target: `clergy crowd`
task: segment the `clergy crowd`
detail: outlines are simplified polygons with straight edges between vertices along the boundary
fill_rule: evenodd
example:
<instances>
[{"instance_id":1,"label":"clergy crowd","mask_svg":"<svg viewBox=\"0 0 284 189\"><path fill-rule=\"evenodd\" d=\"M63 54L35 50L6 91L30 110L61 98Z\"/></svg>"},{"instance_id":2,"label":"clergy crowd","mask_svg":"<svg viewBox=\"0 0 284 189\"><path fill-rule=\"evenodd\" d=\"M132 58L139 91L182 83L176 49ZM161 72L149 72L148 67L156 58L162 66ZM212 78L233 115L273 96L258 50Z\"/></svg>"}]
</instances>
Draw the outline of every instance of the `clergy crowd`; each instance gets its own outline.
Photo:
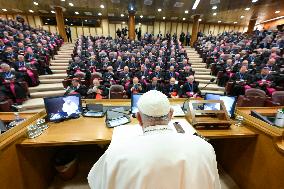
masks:
<instances>
[{"instance_id":1,"label":"clergy crowd","mask_svg":"<svg viewBox=\"0 0 284 189\"><path fill-rule=\"evenodd\" d=\"M21 17L17 17L16 20L9 19L7 20L0 18L0 69L0 101L11 100L16 104L20 104L28 98L28 87L36 86L39 85L39 81L38 76L45 74L52 74L52 73L49 67L49 61L52 59L59 49L63 42L60 36L46 31L40 28L33 28L26 24Z\"/></svg>"},{"instance_id":2,"label":"clergy crowd","mask_svg":"<svg viewBox=\"0 0 284 189\"><path fill-rule=\"evenodd\" d=\"M68 79L72 80L71 85L67 87L66 94L74 93L75 92L80 93L82 97L107 98L109 88L113 85L123 85L125 96L130 98L133 93L143 93L152 90L158 90L165 94L170 98L187 97L195 97L200 96L200 92L198 85L194 78L194 72L191 68L190 61L187 56L186 50L181 42L177 38L170 35L160 35L156 36L150 35L146 35L139 40L132 41L122 35L115 40L110 37L94 36L80 36L76 43L73 54L73 58L67 70L68 75ZM79 80L90 81L89 87L84 86Z\"/></svg>"},{"instance_id":3,"label":"clergy crowd","mask_svg":"<svg viewBox=\"0 0 284 189\"><path fill-rule=\"evenodd\" d=\"M236 96L245 94L246 89L257 88L265 91L267 95L270 95L277 90L284 90L284 56L283 52L284 44L284 31L265 31L267 30L260 31L256 30L250 35L232 32L225 32L216 36L208 35L210 36L199 37L199 38L195 45L196 48L202 57L208 68L211 68L211 73L217 77L218 86L226 86L227 93Z\"/></svg>"}]
</instances>

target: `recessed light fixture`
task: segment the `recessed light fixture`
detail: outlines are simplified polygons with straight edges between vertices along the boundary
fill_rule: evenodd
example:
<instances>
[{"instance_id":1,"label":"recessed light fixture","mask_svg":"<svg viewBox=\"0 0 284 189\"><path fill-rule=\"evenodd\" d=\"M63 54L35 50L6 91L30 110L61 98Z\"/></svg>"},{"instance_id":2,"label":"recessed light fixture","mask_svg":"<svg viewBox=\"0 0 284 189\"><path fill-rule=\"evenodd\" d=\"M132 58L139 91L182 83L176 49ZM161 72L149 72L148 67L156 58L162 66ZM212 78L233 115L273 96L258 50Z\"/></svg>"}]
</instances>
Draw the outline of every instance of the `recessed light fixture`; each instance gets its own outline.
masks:
<instances>
[{"instance_id":1,"label":"recessed light fixture","mask_svg":"<svg viewBox=\"0 0 284 189\"><path fill-rule=\"evenodd\" d=\"M52 10L51 13L55 13L56 12Z\"/></svg>"},{"instance_id":2,"label":"recessed light fixture","mask_svg":"<svg viewBox=\"0 0 284 189\"><path fill-rule=\"evenodd\" d=\"M33 2L34 5L38 6L39 5L38 2Z\"/></svg>"},{"instance_id":3,"label":"recessed light fixture","mask_svg":"<svg viewBox=\"0 0 284 189\"><path fill-rule=\"evenodd\" d=\"M124 14L121 14L121 17L124 17Z\"/></svg>"},{"instance_id":4,"label":"recessed light fixture","mask_svg":"<svg viewBox=\"0 0 284 189\"><path fill-rule=\"evenodd\" d=\"M278 10L274 12L277 14L281 12Z\"/></svg>"},{"instance_id":5,"label":"recessed light fixture","mask_svg":"<svg viewBox=\"0 0 284 189\"><path fill-rule=\"evenodd\" d=\"M213 10L217 9L217 6L216 5L212 7Z\"/></svg>"},{"instance_id":6,"label":"recessed light fixture","mask_svg":"<svg viewBox=\"0 0 284 189\"><path fill-rule=\"evenodd\" d=\"M103 14L99 12L98 15L99 16L101 16Z\"/></svg>"},{"instance_id":7,"label":"recessed light fixture","mask_svg":"<svg viewBox=\"0 0 284 189\"><path fill-rule=\"evenodd\" d=\"M2 9L2 11L6 12L8 10L6 9Z\"/></svg>"},{"instance_id":8,"label":"recessed light fixture","mask_svg":"<svg viewBox=\"0 0 284 189\"><path fill-rule=\"evenodd\" d=\"M34 11L33 10L29 10L29 12L33 13Z\"/></svg>"},{"instance_id":9,"label":"recessed light fixture","mask_svg":"<svg viewBox=\"0 0 284 189\"><path fill-rule=\"evenodd\" d=\"M213 16L216 16L217 14L218 13L213 13Z\"/></svg>"},{"instance_id":10,"label":"recessed light fixture","mask_svg":"<svg viewBox=\"0 0 284 189\"><path fill-rule=\"evenodd\" d=\"M243 15L239 17L242 19L245 17Z\"/></svg>"},{"instance_id":11,"label":"recessed light fixture","mask_svg":"<svg viewBox=\"0 0 284 189\"><path fill-rule=\"evenodd\" d=\"M252 3L254 3L258 1L259 0L252 0Z\"/></svg>"},{"instance_id":12,"label":"recessed light fixture","mask_svg":"<svg viewBox=\"0 0 284 189\"><path fill-rule=\"evenodd\" d=\"M166 17L163 17L164 20Z\"/></svg>"},{"instance_id":13,"label":"recessed light fixture","mask_svg":"<svg viewBox=\"0 0 284 189\"><path fill-rule=\"evenodd\" d=\"M78 14L80 13L76 11L75 14L79 15Z\"/></svg>"},{"instance_id":14,"label":"recessed light fixture","mask_svg":"<svg viewBox=\"0 0 284 189\"><path fill-rule=\"evenodd\" d=\"M47 25L49 23L44 23Z\"/></svg>"},{"instance_id":15,"label":"recessed light fixture","mask_svg":"<svg viewBox=\"0 0 284 189\"><path fill-rule=\"evenodd\" d=\"M185 14L188 14L190 12L187 10L185 10Z\"/></svg>"},{"instance_id":16,"label":"recessed light fixture","mask_svg":"<svg viewBox=\"0 0 284 189\"><path fill-rule=\"evenodd\" d=\"M234 24L237 24L237 22L234 22Z\"/></svg>"},{"instance_id":17,"label":"recessed light fixture","mask_svg":"<svg viewBox=\"0 0 284 189\"><path fill-rule=\"evenodd\" d=\"M186 20L186 18L181 19L184 20Z\"/></svg>"},{"instance_id":18,"label":"recessed light fixture","mask_svg":"<svg viewBox=\"0 0 284 189\"><path fill-rule=\"evenodd\" d=\"M73 23L69 24L72 25L73 25Z\"/></svg>"},{"instance_id":19,"label":"recessed light fixture","mask_svg":"<svg viewBox=\"0 0 284 189\"><path fill-rule=\"evenodd\" d=\"M68 19L65 19L65 21L68 21Z\"/></svg>"},{"instance_id":20,"label":"recessed light fixture","mask_svg":"<svg viewBox=\"0 0 284 189\"><path fill-rule=\"evenodd\" d=\"M139 25L141 25L140 21L138 24Z\"/></svg>"},{"instance_id":21,"label":"recessed light fixture","mask_svg":"<svg viewBox=\"0 0 284 189\"><path fill-rule=\"evenodd\" d=\"M158 12L161 12L163 10L160 8L159 7Z\"/></svg>"},{"instance_id":22,"label":"recessed light fixture","mask_svg":"<svg viewBox=\"0 0 284 189\"><path fill-rule=\"evenodd\" d=\"M47 20L50 20L48 17Z\"/></svg>"},{"instance_id":23,"label":"recessed light fixture","mask_svg":"<svg viewBox=\"0 0 284 189\"><path fill-rule=\"evenodd\" d=\"M123 24L125 24L124 20L122 23Z\"/></svg>"},{"instance_id":24,"label":"recessed light fixture","mask_svg":"<svg viewBox=\"0 0 284 189\"><path fill-rule=\"evenodd\" d=\"M194 11L196 9L200 1L201 0L195 0L195 2L192 8Z\"/></svg>"},{"instance_id":25,"label":"recessed light fixture","mask_svg":"<svg viewBox=\"0 0 284 189\"><path fill-rule=\"evenodd\" d=\"M221 21L218 21L218 23L221 23Z\"/></svg>"},{"instance_id":26,"label":"recessed light fixture","mask_svg":"<svg viewBox=\"0 0 284 189\"><path fill-rule=\"evenodd\" d=\"M249 11L251 9L248 7L244 9L247 11Z\"/></svg>"},{"instance_id":27,"label":"recessed light fixture","mask_svg":"<svg viewBox=\"0 0 284 189\"><path fill-rule=\"evenodd\" d=\"M202 19L198 19L198 21L202 21Z\"/></svg>"},{"instance_id":28,"label":"recessed light fixture","mask_svg":"<svg viewBox=\"0 0 284 189\"><path fill-rule=\"evenodd\" d=\"M143 15L140 15L140 18L143 18Z\"/></svg>"},{"instance_id":29,"label":"recessed light fixture","mask_svg":"<svg viewBox=\"0 0 284 189\"><path fill-rule=\"evenodd\" d=\"M74 4L73 3L69 3L69 6L74 6Z\"/></svg>"},{"instance_id":30,"label":"recessed light fixture","mask_svg":"<svg viewBox=\"0 0 284 189\"><path fill-rule=\"evenodd\" d=\"M104 8L106 7L102 4L101 3L100 8L104 9L102 8Z\"/></svg>"},{"instance_id":31,"label":"recessed light fixture","mask_svg":"<svg viewBox=\"0 0 284 189\"><path fill-rule=\"evenodd\" d=\"M63 2L66 0L61 0Z\"/></svg>"},{"instance_id":32,"label":"recessed light fixture","mask_svg":"<svg viewBox=\"0 0 284 189\"><path fill-rule=\"evenodd\" d=\"M84 21L87 22L87 20Z\"/></svg>"}]
</instances>

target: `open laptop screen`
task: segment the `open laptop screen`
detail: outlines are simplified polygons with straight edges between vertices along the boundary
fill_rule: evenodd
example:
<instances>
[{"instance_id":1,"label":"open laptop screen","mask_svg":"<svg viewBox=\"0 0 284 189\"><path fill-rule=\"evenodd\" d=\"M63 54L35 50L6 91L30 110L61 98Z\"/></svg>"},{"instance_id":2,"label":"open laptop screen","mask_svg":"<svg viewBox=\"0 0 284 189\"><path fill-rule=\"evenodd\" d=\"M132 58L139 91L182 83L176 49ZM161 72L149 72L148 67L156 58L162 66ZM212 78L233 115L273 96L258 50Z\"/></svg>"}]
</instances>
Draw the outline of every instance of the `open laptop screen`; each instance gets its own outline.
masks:
<instances>
[{"instance_id":1,"label":"open laptop screen","mask_svg":"<svg viewBox=\"0 0 284 189\"><path fill-rule=\"evenodd\" d=\"M142 93L138 93L136 94L132 94L131 101L131 112L132 114L136 114L138 111L137 103L139 99L143 94Z\"/></svg>"},{"instance_id":2,"label":"open laptop screen","mask_svg":"<svg viewBox=\"0 0 284 189\"><path fill-rule=\"evenodd\" d=\"M62 96L54 97L44 98L44 102L46 110L48 120L51 121L61 121L70 118L74 118L79 117L82 112L81 99L80 95L77 94L75 95Z\"/></svg>"},{"instance_id":3,"label":"open laptop screen","mask_svg":"<svg viewBox=\"0 0 284 189\"><path fill-rule=\"evenodd\" d=\"M206 93L205 96L204 100L221 100L223 101L229 116L231 119L234 115L236 102L236 97L234 96L227 96L214 94L208 93ZM211 103L209 104L205 104L204 106L204 110L220 110L220 105L219 103L213 104L215 103Z\"/></svg>"}]
</instances>

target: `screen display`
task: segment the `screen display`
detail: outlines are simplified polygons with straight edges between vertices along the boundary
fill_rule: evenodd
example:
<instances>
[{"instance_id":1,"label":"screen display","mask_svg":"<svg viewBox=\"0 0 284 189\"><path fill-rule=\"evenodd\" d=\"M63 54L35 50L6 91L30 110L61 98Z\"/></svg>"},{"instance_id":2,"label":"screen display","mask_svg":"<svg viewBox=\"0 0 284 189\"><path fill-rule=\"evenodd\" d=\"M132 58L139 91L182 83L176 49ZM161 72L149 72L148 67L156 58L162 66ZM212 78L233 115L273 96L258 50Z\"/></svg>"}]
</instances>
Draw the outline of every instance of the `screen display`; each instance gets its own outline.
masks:
<instances>
[{"instance_id":1,"label":"screen display","mask_svg":"<svg viewBox=\"0 0 284 189\"><path fill-rule=\"evenodd\" d=\"M134 114L138 112L138 110L137 103L142 94L133 94L131 100L131 113Z\"/></svg>"},{"instance_id":2,"label":"screen display","mask_svg":"<svg viewBox=\"0 0 284 189\"><path fill-rule=\"evenodd\" d=\"M47 98L44 98L44 102L48 118L49 121L58 121L63 120L69 118L74 118L79 117L82 112L81 102L81 98L80 95L71 95L67 96L63 96Z\"/></svg>"},{"instance_id":3,"label":"screen display","mask_svg":"<svg viewBox=\"0 0 284 189\"><path fill-rule=\"evenodd\" d=\"M208 92L205 96L204 100L221 100L223 101L229 116L230 117L232 117L234 114L235 109L236 97L232 96L227 96L212 94L208 94ZM220 110L220 103L209 103L204 105L204 110Z\"/></svg>"}]
</instances>

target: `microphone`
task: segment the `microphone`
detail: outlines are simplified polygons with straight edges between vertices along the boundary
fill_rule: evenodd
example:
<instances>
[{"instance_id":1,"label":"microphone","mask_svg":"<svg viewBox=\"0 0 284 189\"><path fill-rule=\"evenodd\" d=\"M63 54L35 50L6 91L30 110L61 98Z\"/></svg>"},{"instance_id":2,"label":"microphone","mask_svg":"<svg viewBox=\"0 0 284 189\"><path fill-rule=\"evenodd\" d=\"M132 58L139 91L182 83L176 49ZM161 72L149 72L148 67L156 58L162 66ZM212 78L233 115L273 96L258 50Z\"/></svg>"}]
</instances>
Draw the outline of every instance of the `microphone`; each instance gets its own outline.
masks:
<instances>
[{"instance_id":1,"label":"microphone","mask_svg":"<svg viewBox=\"0 0 284 189\"><path fill-rule=\"evenodd\" d=\"M207 86L215 81L215 78L211 78L209 82L202 88L201 87L200 91L206 88ZM186 102L191 98L189 96L183 103L182 108L185 112L185 107L184 107Z\"/></svg>"},{"instance_id":2,"label":"microphone","mask_svg":"<svg viewBox=\"0 0 284 189\"><path fill-rule=\"evenodd\" d=\"M202 88L201 87L200 91L206 88L207 86L215 81L215 78L211 78L209 82Z\"/></svg>"}]
</instances>

